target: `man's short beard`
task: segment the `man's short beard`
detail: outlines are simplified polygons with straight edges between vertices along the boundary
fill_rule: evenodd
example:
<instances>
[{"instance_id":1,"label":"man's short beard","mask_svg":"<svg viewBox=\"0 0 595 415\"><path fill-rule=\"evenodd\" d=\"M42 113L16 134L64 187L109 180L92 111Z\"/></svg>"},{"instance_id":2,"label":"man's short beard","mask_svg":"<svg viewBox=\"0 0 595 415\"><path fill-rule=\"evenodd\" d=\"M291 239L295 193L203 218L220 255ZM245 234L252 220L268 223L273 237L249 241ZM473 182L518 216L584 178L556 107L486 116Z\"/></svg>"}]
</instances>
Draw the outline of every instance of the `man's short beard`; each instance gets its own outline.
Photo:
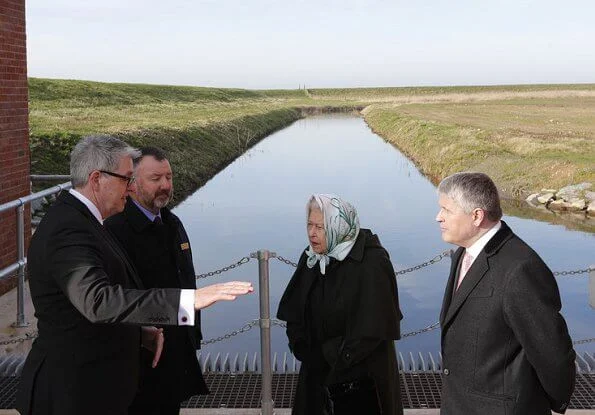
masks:
<instances>
[{"instance_id":1,"label":"man's short beard","mask_svg":"<svg viewBox=\"0 0 595 415\"><path fill-rule=\"evenodd\" d=\"M161 193L159 196L155 196L152 200L149 195L144 190L142 187L138 186L137 189L137 196L140 202L150 209L160 210L162 208L168 205L172 199L173 193L173 188L170 193L166 194ZM160 201L159 202L158 198L167 194L167 199Z\"/></svg>"},{"instance_id":2,"label":"man's short beard","mask_svg":"<svg viewBox=\"0 0 595 415\"><path fill-rule=\"evenodd\" d=\"M153 204L155 208L159 209L163 208L167 206L171 200L171 196L168 196L168 197L165 201L159 200L156 198L153 200Z\"/></svg>"}]
</instances>

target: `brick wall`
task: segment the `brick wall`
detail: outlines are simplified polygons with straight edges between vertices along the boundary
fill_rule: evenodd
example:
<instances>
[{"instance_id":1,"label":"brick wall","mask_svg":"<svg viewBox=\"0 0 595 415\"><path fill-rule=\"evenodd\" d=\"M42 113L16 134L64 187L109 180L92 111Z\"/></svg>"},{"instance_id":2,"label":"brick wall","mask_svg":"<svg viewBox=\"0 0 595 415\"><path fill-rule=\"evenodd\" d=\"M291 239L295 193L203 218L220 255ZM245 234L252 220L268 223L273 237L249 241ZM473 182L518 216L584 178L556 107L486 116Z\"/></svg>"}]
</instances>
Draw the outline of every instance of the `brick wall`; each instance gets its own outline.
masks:
<instances>
[{"instance_id":1,"label":"brick wall","mask_svg":"<svg viewBox=\"0 0 595 415\"><path fill-rule=\"evenodd\" d=\"M28 94L26 52L25 11L25 0L0 0L0 205L30 193L29 168L30 167L28 129ZM0 270L16 261L16 215L14 211L0 213ZM0 294L15 285L15 278L0 281ZM25 211L26 235L30 235L30 221L29 206Z\"/></svg>"}]
</instances>

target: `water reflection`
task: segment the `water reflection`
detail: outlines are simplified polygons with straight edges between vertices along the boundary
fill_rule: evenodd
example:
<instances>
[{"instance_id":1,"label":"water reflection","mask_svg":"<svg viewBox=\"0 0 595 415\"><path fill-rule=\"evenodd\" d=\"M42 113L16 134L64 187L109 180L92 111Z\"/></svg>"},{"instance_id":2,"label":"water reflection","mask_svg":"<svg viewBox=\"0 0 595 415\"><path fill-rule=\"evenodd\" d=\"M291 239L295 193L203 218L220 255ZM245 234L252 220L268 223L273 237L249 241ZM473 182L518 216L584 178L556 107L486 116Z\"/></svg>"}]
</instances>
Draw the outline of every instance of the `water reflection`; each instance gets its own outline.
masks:
<instances>
[{"instance_id":1,"label":"water reflection","mask_svg":"<svg viewBox=\"0 0 595 415\"><path fill-rule=\"evenodd\" d=\"M228 265L261 248L270 250L295 261L307 244L305 202L313 192L338 194L358 208L361 224L376 232L389 253L396 269L407 268L424 262L453 247L441 241L438 227L434 220L437 210L435 187L419 173L413 164L392 146L373 134L361 118L344 115L333 115L303 119L265 139L215 177L175 209L187 228L193 248L197 272L202 273ZM553 270L583 269L594 262L595 242L593 235L533 220L506 216L505 219L515 232L535 249ZM450 263L446 260L398 278L400 301L405 317L402 323L402 332L413 331L437 321ZM594 310L589 307L587 290L588 278L583 276L559 279L565 314L573 337L579 339L595 336L592 326ZM205 310L203 314L203 331L206 338L213 338L242 327L245 322L258 316L258 297L254 295ZM241 353L259 351L258 332L257 327L249 332L204 348L204 352ZM271 311L274 316L281 295L293 271L292 267L271 259ZM429 333L404 339L397 344L400 351L439 351L439 329ZM258 281L258 267L255 260L234 270L198 283L203 284L217 280L248 279L256 285ZM275 326L272 331L274 353L287 351L284 330Z\"/></svg>"}]
</instances>

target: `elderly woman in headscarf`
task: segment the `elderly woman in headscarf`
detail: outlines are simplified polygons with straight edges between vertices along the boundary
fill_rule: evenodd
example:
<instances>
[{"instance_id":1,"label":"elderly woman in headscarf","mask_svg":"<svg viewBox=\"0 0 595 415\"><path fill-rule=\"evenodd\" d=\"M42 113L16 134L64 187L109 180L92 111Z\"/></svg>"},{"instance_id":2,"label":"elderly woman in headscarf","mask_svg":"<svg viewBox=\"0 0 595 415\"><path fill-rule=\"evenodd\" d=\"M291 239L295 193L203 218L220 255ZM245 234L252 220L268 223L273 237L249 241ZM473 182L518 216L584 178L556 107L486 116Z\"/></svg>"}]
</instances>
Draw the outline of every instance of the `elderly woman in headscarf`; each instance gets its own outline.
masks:
<instances>
[{"instance_id":1,"label":"elderly woman in headscarf","mask_svg":"<svg viewBox=\"0 0 595 415\"><path fill-rule=\"evenodd\" d=\"M373 414L375 404L361 397L370 395L361 391L371 388L382 415L403 414L400 392L394 341L400 339L400 321L402 317L399 307L396 278L388 253L382 246L377 236L367 229L360 229L358 215L353 206L334 195L314 194L307 203L307 230L309 246L301 256L297 268L280 301L277 317L287 322L287 334L291 351L302 362L292 413L312 415L334 413ZM348 402L347 409L337 410L337 406ZM331 399L337 393L345 396Z\"/></svg>"}]
</instances>

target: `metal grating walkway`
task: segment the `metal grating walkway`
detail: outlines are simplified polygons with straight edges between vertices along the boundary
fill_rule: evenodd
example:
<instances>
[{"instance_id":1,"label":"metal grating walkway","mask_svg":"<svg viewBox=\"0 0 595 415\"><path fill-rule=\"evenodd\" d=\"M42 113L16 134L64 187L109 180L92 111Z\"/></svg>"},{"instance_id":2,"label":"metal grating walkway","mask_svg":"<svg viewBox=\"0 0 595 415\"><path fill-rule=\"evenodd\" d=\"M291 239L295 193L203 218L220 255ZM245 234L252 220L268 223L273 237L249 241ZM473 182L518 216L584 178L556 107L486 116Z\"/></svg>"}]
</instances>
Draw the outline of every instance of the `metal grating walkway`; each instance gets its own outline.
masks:
<instances>
[{"instance_id":1,"label":"metal grating walkway","mask_svg":"<svg viewBox=\"0 0 595 415\"><path fill-rule=\"evenodd\" d=\"M237 374L206 372L205 379L211 391L211 395L201 396L194 396L181 406L187 408L260 408L261 377L259 373L241 373ZM403 405L407 409L431 409L440 407L441 374L432 372L400 372L400 383ZM595 409L595 374L585 374L579 373L569 409ZM290 408L298 378L298 374L274 374L272 388L275 407L280 408ZM0 377L0 409L10 409L14 408L18 377Z\"/></svg>"}]
</instances>

